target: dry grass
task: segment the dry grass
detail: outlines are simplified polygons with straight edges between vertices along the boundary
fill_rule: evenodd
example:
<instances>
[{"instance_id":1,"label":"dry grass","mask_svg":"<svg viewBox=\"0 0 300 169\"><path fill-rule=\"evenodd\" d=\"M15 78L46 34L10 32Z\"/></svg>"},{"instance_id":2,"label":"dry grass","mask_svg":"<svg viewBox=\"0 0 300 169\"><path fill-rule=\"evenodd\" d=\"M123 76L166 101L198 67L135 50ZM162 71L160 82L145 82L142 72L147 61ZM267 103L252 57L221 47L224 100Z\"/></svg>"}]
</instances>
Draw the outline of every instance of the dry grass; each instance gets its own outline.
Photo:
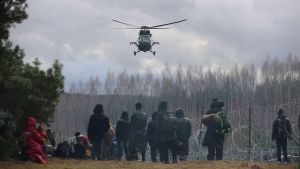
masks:
<instances>
[{"instance_id":1,"label":"dry grass","mask_svg":"<svg viewBox=\"0 0 300 169\"><path fill-rule=\"evenodd\" d=\"M297 163L283 164L271 163L255 162L231 161L217 161L219 162L213 161L214 162L206 161L194 161L180 162L176 164L166 164L147 162L138 162L116 161L103 161L81 160L77 160L69 159L67 160L55 158L51 159L49 164L39 164L31 162L14 161L0 162L0 169L248 169L246 168L253 169L297 169Z\"/></svg>"}]
</instances>

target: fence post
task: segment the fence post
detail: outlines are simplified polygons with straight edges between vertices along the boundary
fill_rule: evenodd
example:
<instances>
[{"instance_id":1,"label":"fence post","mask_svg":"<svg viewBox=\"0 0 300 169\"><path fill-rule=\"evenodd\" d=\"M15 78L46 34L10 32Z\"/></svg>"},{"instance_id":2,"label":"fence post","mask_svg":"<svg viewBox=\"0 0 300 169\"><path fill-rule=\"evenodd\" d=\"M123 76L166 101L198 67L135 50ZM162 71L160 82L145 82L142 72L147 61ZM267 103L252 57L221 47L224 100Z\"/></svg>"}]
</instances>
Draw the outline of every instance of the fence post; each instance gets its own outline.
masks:
<instances>
[{"instance_id":1,"label":"fence post","mask_svg":"<svg viewBox=\"0 0 300 169\"><path fill-rule=\"evenodd\" d=\"M249 161L251 161L251 130L252 116L252 111L251 106L252 102L250 99L249 112L249 138L248 147L248 151Z\"/></svg>"}]
</instances>

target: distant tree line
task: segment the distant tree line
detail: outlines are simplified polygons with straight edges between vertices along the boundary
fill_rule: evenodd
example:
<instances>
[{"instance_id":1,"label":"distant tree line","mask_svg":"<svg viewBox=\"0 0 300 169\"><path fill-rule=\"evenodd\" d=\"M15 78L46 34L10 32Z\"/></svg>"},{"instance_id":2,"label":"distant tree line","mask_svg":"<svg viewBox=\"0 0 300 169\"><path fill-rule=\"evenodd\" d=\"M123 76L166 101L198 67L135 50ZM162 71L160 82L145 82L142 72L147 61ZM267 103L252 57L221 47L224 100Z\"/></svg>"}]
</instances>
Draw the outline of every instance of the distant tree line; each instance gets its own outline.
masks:
<instances>
[{"instance_id":1,"label":"distant tree line","mask_svg":"<svg viewBox=\"0 0 300 169\"><path fill-rule=\"evenodd\" d=\"M191 145L196 147L192 153L193 159L203 158L203 154L199 152L202 147L197 144L197 135L199 130L202 109L205 112L208 108L212 98L218 98L224 101L226 110L229 112L229 117L234 131L228 137L228 145L226 148L225 158L236 159L246 159L249 151L248 141L249 139L249 109L251 106L252 116L252 145L250 148L254 159L266 159L271 157L275 147L272 147L270 134L273 121L277 116L277 112L279 108L284 108L288 117L292 122L294 135L298 131L296 125L300 108L300 62L299 57L289 54L285 59L267 59L261 67L257 68L254 64L236 65L230 70L226 70L221 68L213 69L206 69L201 66L196 65L184 67L180 65L172 69L170 65L166 64L160 75L154 74L150 71L143 73L129 73L125 70L119 73L108 70L106 76L103 80L98 77L90 77L88 81L84 82L72 83L62 96L56 110L55 118L52 127L60 136L72 136L75 131L85 132L88 119L92 111L93 106L98 103L104 104L105 112L111 119L111 123L115 125L116 121L119 117L122 110L133 112L134 104L139 101L143 103L145 112L149 114L157 110L158 103L163 99L168 102L172 111L179 107L184 109L188 117L192 120L195 138L191 140Z\"/></svg>"}]
</instances>

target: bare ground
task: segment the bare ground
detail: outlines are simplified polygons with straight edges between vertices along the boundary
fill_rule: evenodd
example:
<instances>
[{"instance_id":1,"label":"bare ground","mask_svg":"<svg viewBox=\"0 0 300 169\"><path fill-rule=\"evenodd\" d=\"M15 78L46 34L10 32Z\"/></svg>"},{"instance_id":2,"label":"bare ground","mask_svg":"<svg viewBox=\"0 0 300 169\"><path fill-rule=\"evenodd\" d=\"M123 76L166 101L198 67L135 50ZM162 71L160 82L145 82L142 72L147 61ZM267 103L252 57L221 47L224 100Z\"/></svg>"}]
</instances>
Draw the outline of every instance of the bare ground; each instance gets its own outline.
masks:
<instances>
[{"instance_id":1,"label":"bare ground","mask_svg":"<svg viewBox=\"0 0 300 169\"><path fill-rule=\"evenodd\" d=\"M116 161L103 161L81 160L66 159L68 160L52 158L49 164L39 164L31 162L15 161L8 161L4 162L0 161L0 169L297 169L297 163L282 164L274 163L258 162L236 161L216 161L210 162L212 161L192 161L180 162L176 164L166 164L147 162L138 162Z\"/></svg>"}]
</instances>

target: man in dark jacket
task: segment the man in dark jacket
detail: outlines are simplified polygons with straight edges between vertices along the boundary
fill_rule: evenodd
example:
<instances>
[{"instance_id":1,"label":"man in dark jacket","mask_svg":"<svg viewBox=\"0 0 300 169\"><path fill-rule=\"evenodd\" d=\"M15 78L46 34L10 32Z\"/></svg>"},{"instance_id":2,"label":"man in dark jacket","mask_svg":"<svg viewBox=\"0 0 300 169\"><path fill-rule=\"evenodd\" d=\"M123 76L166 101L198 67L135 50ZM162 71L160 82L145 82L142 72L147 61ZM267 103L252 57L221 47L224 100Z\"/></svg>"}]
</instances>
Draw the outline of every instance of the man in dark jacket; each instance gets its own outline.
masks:
<instances>
[{"instance_id":1,"label":"man in dark jacket","mask_svg":"<svg viewBox=\"0 0 300 169\"><path fill-rule=\"evenodd\" d=\"M90 141L93 145L92 153L93 159L97 160L101 160L102 148L104 136L108 130L110 126L109 123L109 119L104 114L103 105L101 104L97 104L93 110L94 114L92 115L91 116L89 120L88 131L88 137Z\"/></svg>"},{"instance_id":2,"label":"man in dark jacket","mask_svg":"<svg viewBox=\"0 0 300 169\"><path fill-rule=\"evenodd\" d=\"M142 111L142 104L140 103L135 104L136 112L132 114L131 119L131 123L132 131L130 143L131 145L131 157L133 157L135 153L140 152L142 157L142 161L144 162L145 160L145 156L147 145L147 131L146 133L147 121L148 119L146 114L143 112ZM137 160L139 158L132 158Z\"/></svg>"},{"instance_id":3,"label":"man in dark jacket","mask_svg":"<svg viewBox=\"0 0 300 169\"><path fill-rule=\"evenodd\" d=\"M150 146L151 156L151 158L152 162L156 162L157 160L158 144L158 136L157 138L158 132L156 127L157 119L156 121L157 112L153 112L155 113L152 113L152 121L149 122L147 128L147 139Z\"/></svg>"},{"instance_id":4,"label":"man in dark jacket","mask_svg":"<svg viewBox=\"0 0 300 169\"><path fill-rule=\"evenodd\" d=\"M280 109L278 112L278 116L276 120L274 121L272 131L272 139L273 141L276 140L277 148L277 158L280 163L281 161L281 150L283 151L284 159L285 162L288 162L287 153L287 139L290 138L291 132L291 125L289 120L284 113L283 109Z\"/></svg>"},{"instance_id":5,"label":"man in dark jacket","mask_svg":"<svg viewBox=\"0 0 300 169\"><path fill-rule=\"evenodd\" d=\"M159 143L160 150L162 154L161 158L161 162L164 162L165 164L169 163L169 150L171 150L172 154L173 163L177 163L176 150L176 145L177 139L176 134L176 130L178 127L178 121L167 109L167 103L166 101L162 101L159 105L158 109L157 120L158 135Z\"/></svg>"},{"instance_id":6,"label":"man in dark jacket","mask_svg":"<svg viewBox=\"0 0 300 169\"><path fill-rule=\"evenodd\" d=\"M128 113L125 111L123 111L121 117L117 122L116 129L116 135L119 151L119 160L123 159L122 158L123 152L123 147L125 152L126 158L126 160L130 160L129 145L129 141L131 130L131 128L129 120Z\"/></svg>"},{"instance_id":7,"label":"man in dark jacket","mask_svg":"<svg viewBox=\"0 0 300 169\"><path fill-rule=\"evenodd\" d=\"M177 136L177 140L181 143L180 144L177 148L177 152L179 156L179 159L182 161L186 160L188 155L189 149L189 140L191 136L192 125L191 124L190 120L186 117L184 117L184 111L180 108L178 108L175 113L175 115L179 122L179 126L176 132Z\"/></svg>"},{"instance_id":8,"label":"man in dark jacket","mask_svg":"<svg viewBox=\"0 0 300 169\"><path fill-rule=\"evenodd\" d=\"M217 132L220 127L220 124L209 124L208 123L207 128L204 138L203 145L208 147L208 152L207 159L210 160L222 160L223 158L223 148L225 137L225 133L219 133ZM217 114L223 111L224 111L224 103L221 101L217 99L213 99L209 109L206 113L206 115L215 114ZM226 126L222 126L225 128L231 128L229 122Z\"/></svg>"}]
</instances>

